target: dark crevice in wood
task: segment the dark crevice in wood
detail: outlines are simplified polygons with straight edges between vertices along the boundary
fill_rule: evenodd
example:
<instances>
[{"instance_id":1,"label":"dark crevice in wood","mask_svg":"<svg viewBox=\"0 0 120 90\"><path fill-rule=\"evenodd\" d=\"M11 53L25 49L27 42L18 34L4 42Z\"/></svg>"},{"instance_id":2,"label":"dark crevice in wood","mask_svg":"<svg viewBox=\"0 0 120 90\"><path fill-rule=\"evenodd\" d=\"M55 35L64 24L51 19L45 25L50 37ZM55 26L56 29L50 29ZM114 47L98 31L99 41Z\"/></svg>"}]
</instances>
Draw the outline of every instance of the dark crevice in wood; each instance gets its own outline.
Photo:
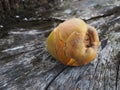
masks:
<instances>
[{"instance_id":1,"label":"dark crevice in wood","mask_svg":"<svg viewBox=\"0 0 120 90\"><path fill-rule=\"evenodd\" d=\"M108 38L101 41L101 49L105 49L103 48L107 45L108 39Z\"/></svg>"},{"instance_id":2,"label":"dark crevice in wood","mask_svg":"<svg viewBox=\"0 0 120 90\"><path fill-rule=\"evenodd\" d=\"M65 69L69 66L65 66L57 75L53 78L45 88L44 90L48 90L49 87L55 80L64 70L67 70Z\"/></svg>"},{"instance_id":3,"label":"dark crevice in wood","mask_svg":"<svg viewBox=\"0 0 120 90\"><path fill-rule=\"evenodd\" d=\"M120 6L116 6L118 7L115 7L107 11L100 15L92 17L88 19L82 19L85 20L87 22L88 21L97 19L102 18L104 18L115 14L116 13L120 12L119 9L120 11ZM56 21L63 22L67 19L63 19L55 17L50 17L44 20L48 21L52 20Z\"/></svg>"},{"instance_id":4,"label":"dark crevice in wood","mask_svg":"<svg viewBox=\"0 0 120 90\"><path fill-rule=\"evenodd\" d=\"M6 11L7 10L6 7L4 0L1 0L3 11Z\"/></svg>"},{"instance_id":5,"label":"dark crevice in wood","mask_svg":"<svg viewBox=\"0 0 120 90\"><path fill-rule=\"evenodd\" d=\"M96 19L103 18L104 16L104 18L115 14L116 13L120 12L119 9L120 11L120 6L116 6L118 7L115 7L105 12L104 14L93 17L89 18L90 19L85 19L85 21L93 20Z\"/></svg>"},{"instance_id":6,"label":"dark crevice in wood","mask_svg":"<svg viewBox=\"0 0 120 90\"><path fill-rule=\"evenodd\" d=\"M120 53L119 51L116 57L116 58L118 61L116 67L117 72L116 75L116 81L115 86L116 84L116 90L118 90L118 86L119 76L120 64Z\"/></svg>"},{"instance_id":7,"label":"dark crevice in wood","mask_svg":"<svg viewBox=\"0 0 120 90\"><path fill-rule=\"evenodd\" d=\"M114 14L114 12L112 12L112 13L100 15L93 17L92 17L88 19L84 19L85 21L96 20L94 19L104 18L110 16Z\"/></svg>"}]
</instances>

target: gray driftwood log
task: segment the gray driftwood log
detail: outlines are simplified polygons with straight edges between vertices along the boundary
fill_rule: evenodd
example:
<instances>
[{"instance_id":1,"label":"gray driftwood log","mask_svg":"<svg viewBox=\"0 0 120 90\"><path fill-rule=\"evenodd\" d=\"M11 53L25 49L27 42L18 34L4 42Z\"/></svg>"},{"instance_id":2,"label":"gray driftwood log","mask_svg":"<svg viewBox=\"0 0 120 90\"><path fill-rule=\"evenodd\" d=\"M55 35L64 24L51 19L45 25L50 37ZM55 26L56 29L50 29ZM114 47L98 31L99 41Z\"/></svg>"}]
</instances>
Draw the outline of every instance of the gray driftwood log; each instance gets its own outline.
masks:
<instances>
[{"instance_id":1,"label":"gray driftwood log","mask_svg":"<svg viewBox=\"0 0 120 90\"><path fill-rule=\"evenodd\" d=\"M8 31L8 35L7 36L0 39L0 90L120 90L120 1L118 0L67 0L62 3L62 4L59 10L54 11L50 16L43 21L31 22L23 22L23 25L15 25ZM78 67L71 67L63 65L55 60L47 51L45 47L45 41L48 35L53 28L60 22L64 21L65 19L73 17L73 16L84 19L87 23L97 28L101 42L98 53L98 57L92 62L87 65Z\"/></svg>"}]
</instances>

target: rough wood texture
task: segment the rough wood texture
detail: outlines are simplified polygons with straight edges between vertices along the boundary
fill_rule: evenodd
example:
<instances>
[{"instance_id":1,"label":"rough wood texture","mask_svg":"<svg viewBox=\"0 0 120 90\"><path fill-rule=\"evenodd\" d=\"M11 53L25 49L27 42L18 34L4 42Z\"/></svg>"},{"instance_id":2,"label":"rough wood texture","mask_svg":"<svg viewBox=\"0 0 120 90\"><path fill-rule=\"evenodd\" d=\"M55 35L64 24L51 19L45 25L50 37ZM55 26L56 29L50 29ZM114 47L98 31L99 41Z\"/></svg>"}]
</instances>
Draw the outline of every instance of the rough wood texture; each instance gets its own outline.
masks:
<instances>
[{"instance_id":1,"label":"rough wood texture","mask_svg":"<svg viewBox=\"0 0 120 90\"><path fill-rule=\"evenodd\" d=\"M67 0L62 3L61 7L57 10L52 13L49 18L47 18L42 21L32 22L24 22L21 24L13 25L9 31L8 29L8 34L7 36L0 39L0 90L119 90L120 88L120 1L106 0ZM55 27L58 23L63 21L68 18L72 17L74 16L83 18L89 24L97 28L99 35L101 43L99 49L98 56L94 61L87 65L78 67L70 67L63 65L55 60L51 56L47 51L45 47L45 42L46 38L53 27ZM30 19L33 20L33 17Z\"/></svg>"},{"instance_id":2,"label":"rough wood texture","mask_svg":"<svg viewBox=\"0 0 120 90\"><path fill-rule=\"evenodd\" d=\"M52 10L62 2L59 0L0 0L0 23L4 23L4 20L9 19L11 20L14 19L12 20L17 19L22 19L26 17L28 18L35 15L38 16L42 16L41 13L46 12Z\"/></svg>"}]
</instances>

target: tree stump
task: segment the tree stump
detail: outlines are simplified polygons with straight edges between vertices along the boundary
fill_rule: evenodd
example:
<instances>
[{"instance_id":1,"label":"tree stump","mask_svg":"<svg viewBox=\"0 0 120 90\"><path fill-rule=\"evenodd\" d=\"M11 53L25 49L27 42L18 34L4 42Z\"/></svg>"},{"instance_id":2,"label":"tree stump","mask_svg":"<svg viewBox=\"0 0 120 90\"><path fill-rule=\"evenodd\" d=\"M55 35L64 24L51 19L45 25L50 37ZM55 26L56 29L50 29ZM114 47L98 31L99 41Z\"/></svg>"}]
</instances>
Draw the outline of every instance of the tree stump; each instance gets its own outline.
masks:
<instances>
[{"instance_id":1,"label":"tree stump","mask_svg":"<svg viewBox=\"0 0 120 90\"><path fill-rule=\"evenodd\" d=\"M49 17L43 20L34 21L18 23L13 25L8 31L8 35L0 39L0 90L119 90L120 88L120 1L106 0L65 0L59 8L59 9L51 13ZM98 31L101 43L99 47L98 56L94 61L84 66L74 67L66 66L57 61L50 55L46 49L45 41L47 37L53 28L61 22L72 17L76 17L84 19L87 23L95 27Z\"/></svg>"}]
</instances>

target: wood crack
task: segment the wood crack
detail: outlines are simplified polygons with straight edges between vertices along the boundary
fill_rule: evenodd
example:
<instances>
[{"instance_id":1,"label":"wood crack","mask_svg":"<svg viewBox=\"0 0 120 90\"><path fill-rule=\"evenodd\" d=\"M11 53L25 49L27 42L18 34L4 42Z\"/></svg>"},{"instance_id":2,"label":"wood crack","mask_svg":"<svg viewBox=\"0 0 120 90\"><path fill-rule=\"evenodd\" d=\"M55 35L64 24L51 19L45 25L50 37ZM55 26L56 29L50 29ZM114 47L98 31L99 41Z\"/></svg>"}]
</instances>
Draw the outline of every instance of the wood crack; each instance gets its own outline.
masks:
<instances>
[{"instance_id":1,"label":"wood crack","mask_svg":"<svg viewBox=\"0 0 120 90\"><path fill-rule=\"evenodd\" d=\"M57 75L53 78L45 88L44 90L48 90L49 87L60 74L69 66L65 66Z\"/></svg>"},{"instance_id":2,"label":"wood crack","mask_svg":"<svg viewBox=\"0 0 120 90\"><path fill-rule=\"evenodd\" d=\"M116 13L120 12L119 9L120 11L120 6L116 7L115 7L105 12L103 12L105 13L94 17L88 18L90 19L85 19L85 21L87 21L97 19L110 16Z\"/></svg>"},{"instance_id":3,"label":"wood crack","mask_svg":"<svg viewBox=\"0 0 120 90\"><path fill-rule=\"evenodd\" d=\"M84 19L83 17L83 20L88 21L96 19L103 18L113 15L116 13L120 12L119 9L120 11L120 6L115 7L117 6L113 7L113 8L108 10L102 14L97 16L91 17L88 19ZM55 21L63 22L67 19L62 19L58 17L50 17L48 18L43 20L48 21L54 20Z\"/></svg>"},{"instance_id":4,"label":"wood crack","mask_svg":"<svg viewBox=\"0 0 120 90\"><path fill-rule=\"evenodd\" d=\"M105 13L104 11L104 14L93 17L90 18L85 20L86 21L97 19L110 16L115 14L116 13L120 12L119 9L120 11L120 6L116 6L118 7L115 6L115 7L109 10L108 9Z\"/></svg>"},{"instance_id":5,"label":"wood crack","mask_svg":"<svg viewBox=\"0 0 120 90\"><path fill-rule=\"evenodd\" d=\"M116 76L116 81L115 86L116 84L116 90L118 90L118 84L119 76L120 64L120 52L119 52L116 57L118 61L117 65L116 66L116 73L117 71Z\"/></svg>"}]
</instances>

